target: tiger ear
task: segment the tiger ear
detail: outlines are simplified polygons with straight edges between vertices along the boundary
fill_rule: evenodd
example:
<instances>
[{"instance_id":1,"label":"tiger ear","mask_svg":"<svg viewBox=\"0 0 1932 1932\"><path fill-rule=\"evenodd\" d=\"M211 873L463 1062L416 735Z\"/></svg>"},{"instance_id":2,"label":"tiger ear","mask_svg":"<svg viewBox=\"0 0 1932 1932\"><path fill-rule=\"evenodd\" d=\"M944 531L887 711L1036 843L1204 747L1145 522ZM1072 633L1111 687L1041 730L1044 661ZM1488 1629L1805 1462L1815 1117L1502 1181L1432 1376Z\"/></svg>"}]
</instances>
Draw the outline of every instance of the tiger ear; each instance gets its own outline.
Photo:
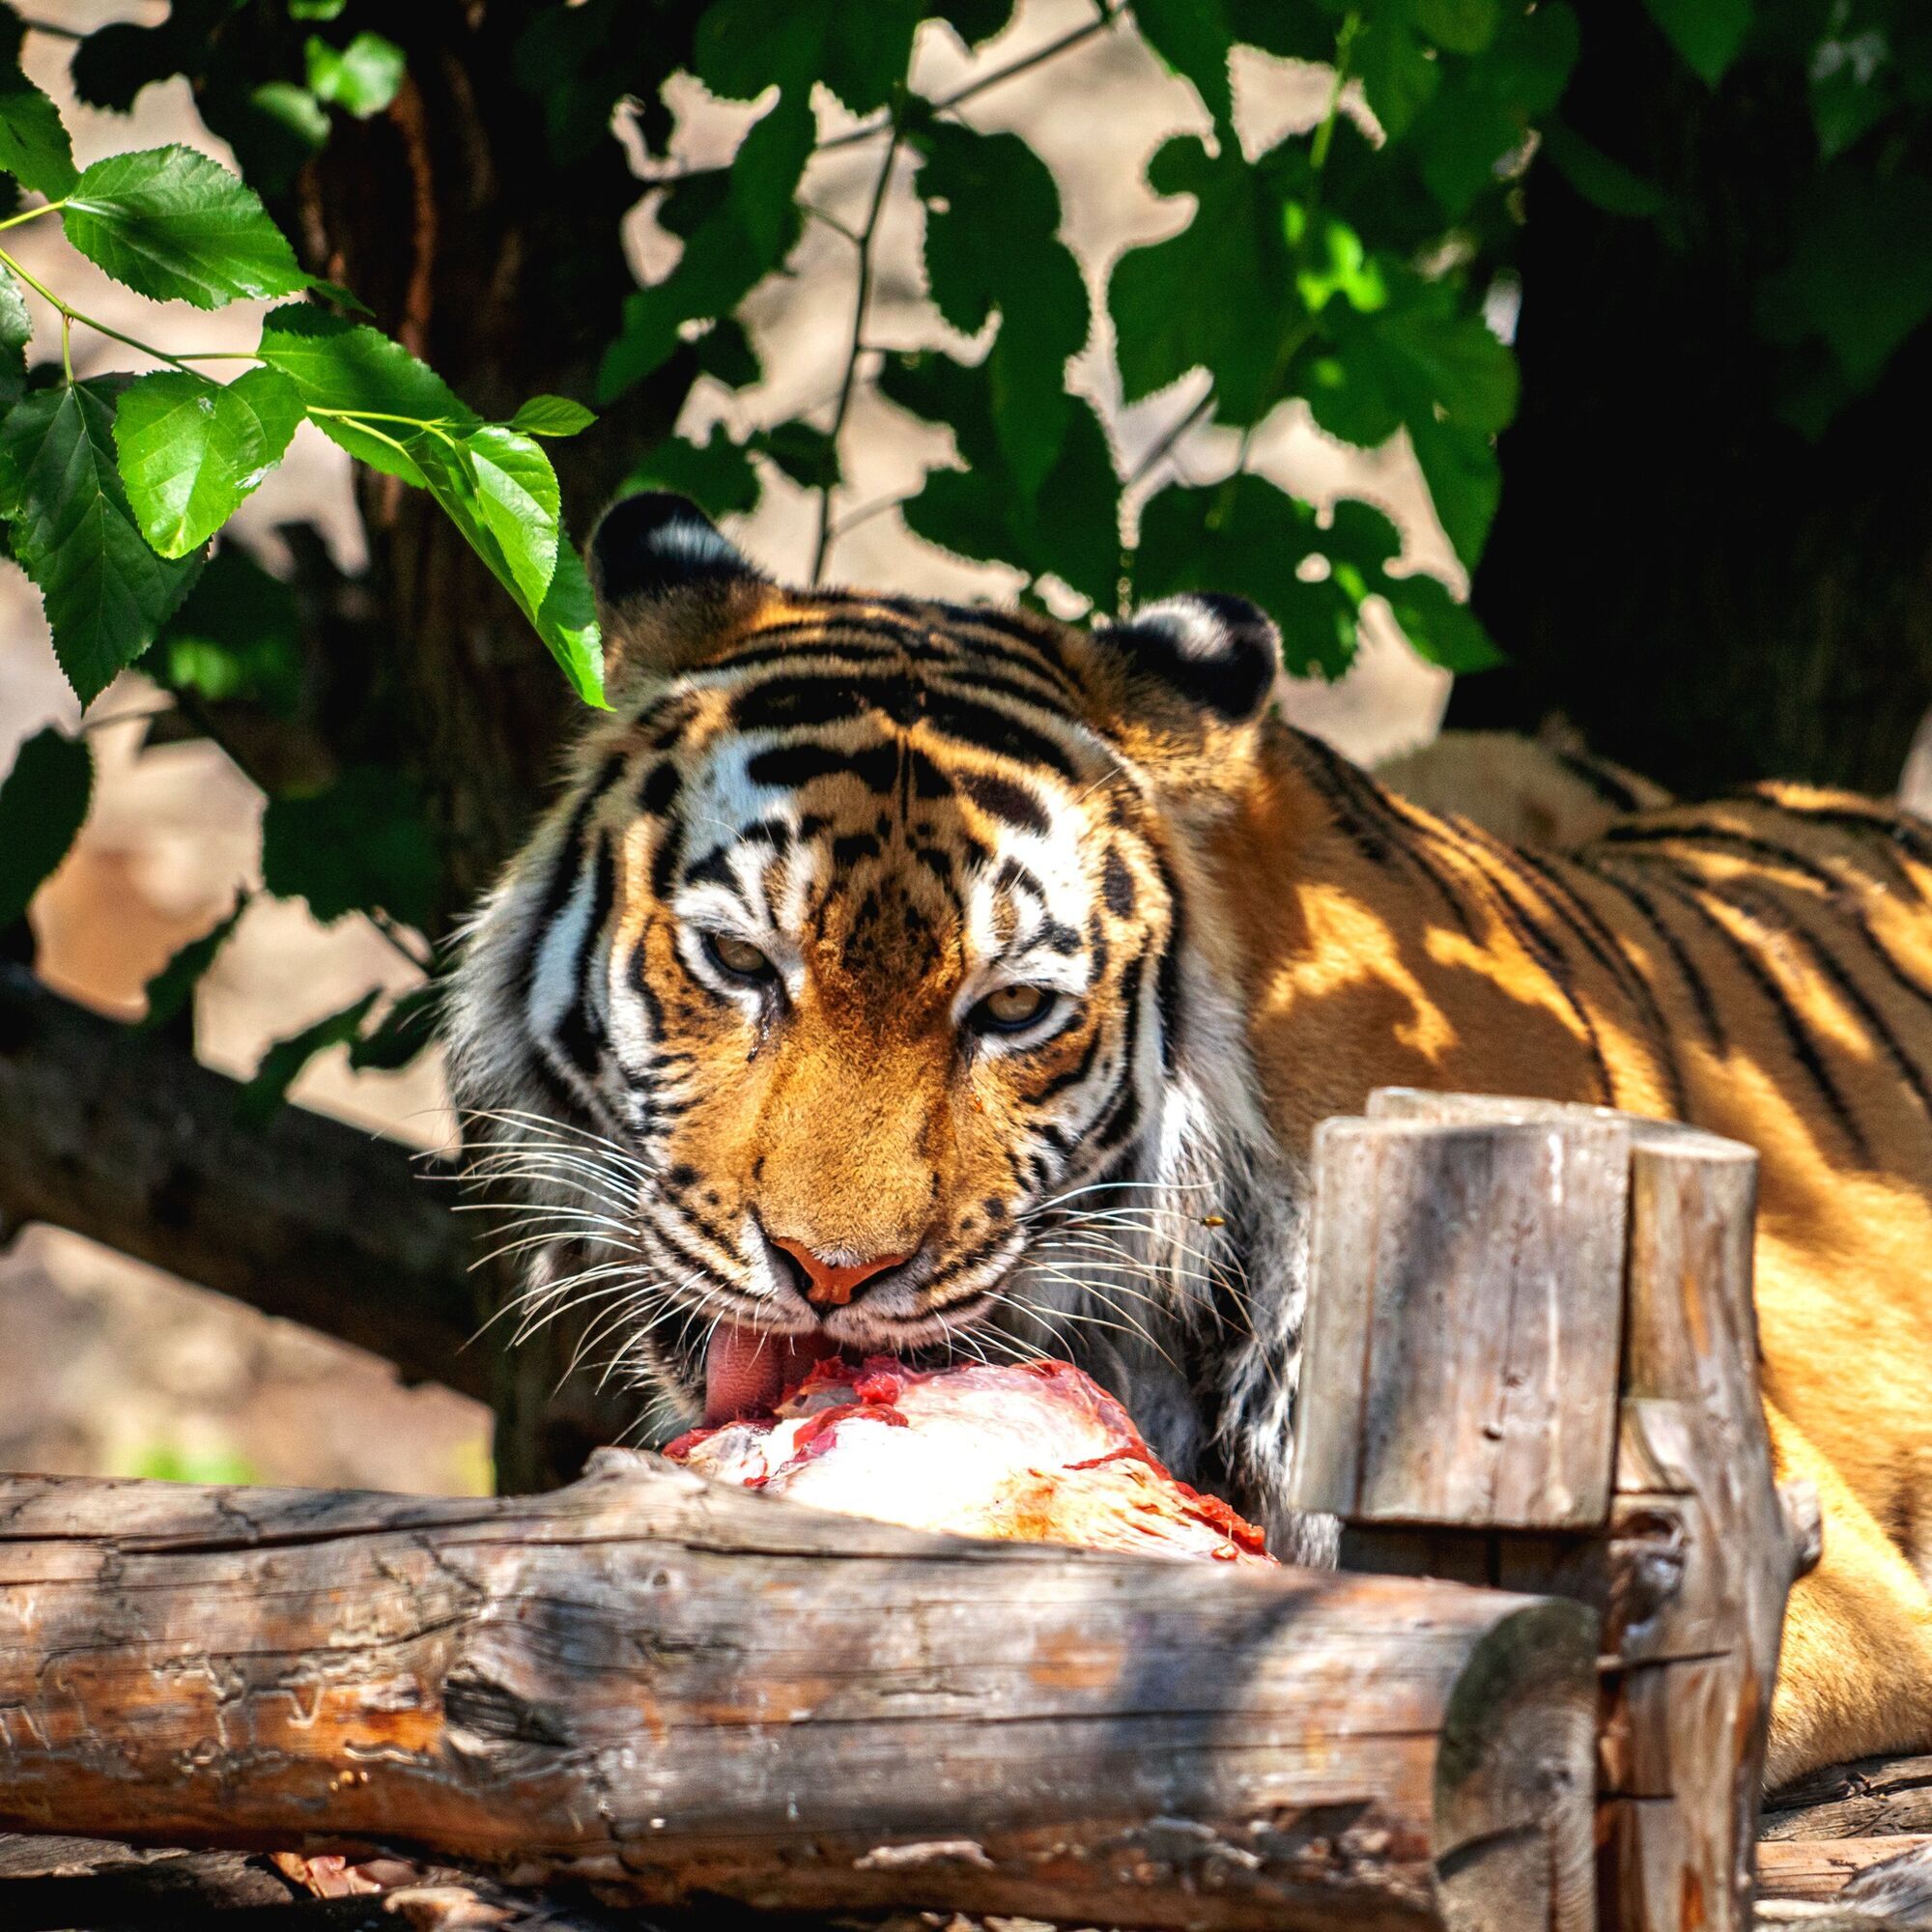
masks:
<instances>
[{"instance_id":1,"label":"tiger ear","mask_svg":"<svg viewBox=\"0 0 1932 1932\"><path fill-rule=\"evenodd\" d=\"M1258 606L1239 596L1189 592L1149 604L1122 622L1100 626L1092 636L1102 703L1120 729L1185 751L1253 722L1267 706L1280 662L1281 638L1273 621Z\"/></svg>"},{"instance_id":2,"label":"tiger ear","mask_svg":"<svg viewBox=\"0 0 1932 1932\"><path fill-rule=\"evenodd\" d=\"M699 661L722 617L737 594L765 587L769 582L689 499L668 493L643 492L622 498L606 511L592 533L586 558L605 640L606 676L611 679L620 668L667 673Z\"/></svg>"}]
</instances>

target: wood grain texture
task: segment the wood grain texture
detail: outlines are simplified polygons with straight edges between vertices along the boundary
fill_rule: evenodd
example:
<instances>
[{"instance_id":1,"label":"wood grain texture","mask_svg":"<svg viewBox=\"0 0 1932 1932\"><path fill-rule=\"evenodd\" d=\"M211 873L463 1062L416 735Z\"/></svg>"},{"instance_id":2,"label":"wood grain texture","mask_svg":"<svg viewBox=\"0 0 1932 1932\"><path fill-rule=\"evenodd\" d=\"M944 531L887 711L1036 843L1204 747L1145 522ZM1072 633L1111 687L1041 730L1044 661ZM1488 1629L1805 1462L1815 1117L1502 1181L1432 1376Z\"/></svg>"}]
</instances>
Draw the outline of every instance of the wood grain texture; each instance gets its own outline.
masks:
<instances>
[{"instance_id":1,"label":"wood grain texture","mask_svg":"<svg viewBox=\"0 0 1932 1932\"><path fill-rule=\"evenodd\" d=\"M1629 1176L1628 1132L1615 1119L1556 1126L1535 1122L1456 1124L1425 1120L1328 1120L1318 1131L1306 1404L1292 1498L1299 1508L1337 1514L1351 1522L1557 1530L1595 1526L1605 1519L1611 1481L1622 1298L1624 1201Z\"/></svg>"},{"instance_id":2,"label":"wood grain texture","mask_svg":"<svg viewBox=\"0 0 1932 1932\"><path fill-rule=\"evenodd\" d=\"M1819 1772L1770 1795L1765 1802L1760 1840L1879 1836L1899 1833L1932 1833L1932 1755L1867 1758Z\"/></svg>"},{"instance_id":3,"label":"wood grain texture","mask_svg":"<svg viewBox=\"0 0 1932 1932\"><path fill-rule=\"evenodd\" d=\"M379 1844L495 1869L507 1883L588 1880L608 1898L664 1906L713 1898L804 1911L912 1905L1112 1924L1213 1928L1452 1925L1481 1932L1587 1926L1592 1728L1596 1619L1584 1606L1401 1578L1254 1572L930 1537L716 1487L652 1459L608 1454L584 1482L546 1498L461 1501L19 1478L0 1486L0 1828L100 1834L139 1842L294 1850Z\"/></svg>"},{"instance_id":4,"label":"wood grain texture","mask_svg":"<svg viewBox=\"0 0 1932 1932\"><path fill-rule=\"evenodd\" d=\"M1743 1932L1750 1923L1758 1792L1784 1602L1792 1578L1816 1557L1816 1498L1777 1492L1759 1398L1751 1271L1756 1159L1748 1149L1698 1130L1588 1107L1387 1089L1371 1097L1368 1120L1322 1128L1355 1164L1335 1200L1374 1203L1349 1209L1335 1280L1388 1302L1374 1321L1427 1328L1441 1307L1413 1259L1349 1261L1366 1219L1391 1214L1423 1225L1459 1218L1471 1137L1524 1151L1536 1136L1575 1146L1574 1163L1515 1155L1508 1184L1466 1236L1439 1247L1461 1279L1489 1287L1456 1292L1496 1338L1485 1356L1465 1356L1468 1393L1455 1385L1456 1360L1435 1342L1422 1345L1448 1386L1418 1373L1407 1380L1410 1435L1452 1439L1490 1373L1506 1385L1525 1355L1515 1338L1523 1282L1543 1270L1560 1297L1592 1305L1544 1320L1569 1351L1540 1401L1560 1407L1614 1391L1614 1462L1592 1524L1582 1511L1529 1537L1520 1511L1467 1509L1459 1530L1419 1507L1400 1528L1401 1512L1363 1511L1344 1547L1378 1567L1571 1593L1605 1612L1605 1701L1602 1738L1602 1918L1622 1932ZM1608 1165L1627 1175L1624 1189L1594 1181L1594 1240L1620 1258L1609 1281L1598 1253L1569 1264L1568 1196L1534 1183L1560 1171L1598 1174ZM1322 1308L1334 1282L1318 1264L1310 1331L1321 1338L1344 1330L1343 1363L1364 1318ZM1550 1468L1567 1466L1562 1425L1530 1418L1522 1435L1548 1444ZM1621 1361L1603 1385L1599 1337L1621 1332ZM1331 1494L1348 1446L1314 1471ZM1318 1408L1331 1372L1310 1365ZM1429 1502L1428 1481L1404 1473L1409 1492ZM1356 1428L1363 1458L1375 1450L1374 1433Z\"/></svg>"}]
</instances>

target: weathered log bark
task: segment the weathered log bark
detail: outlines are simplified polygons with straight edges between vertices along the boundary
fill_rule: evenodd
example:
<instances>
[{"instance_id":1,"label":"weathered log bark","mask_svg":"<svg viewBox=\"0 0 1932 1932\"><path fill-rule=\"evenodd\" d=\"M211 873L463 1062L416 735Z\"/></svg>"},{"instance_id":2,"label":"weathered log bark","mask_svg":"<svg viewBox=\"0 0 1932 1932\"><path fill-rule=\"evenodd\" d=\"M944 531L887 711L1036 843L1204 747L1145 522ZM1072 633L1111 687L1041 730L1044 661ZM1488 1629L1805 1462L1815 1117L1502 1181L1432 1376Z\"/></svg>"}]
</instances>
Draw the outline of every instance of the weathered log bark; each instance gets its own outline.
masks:
<instances>
[{"instance_id":1,"label":"weathered log bark","mask_svg":"<svg viewBox=\"0 0 1932 1932\"><path fill-rule=\"evenodd\" d=\"M1824 1903L1845 1898L1871 1906L1870 1916L1878 1924L1896 1923L1902 1932L1915 1932L1932 1912L1932 1834L1834 1839L1815 1838L1771 1842L1760 1847L1759 1887L1761 1899ZM1888 1902L1892 1912L1882 1915L1877 1908ZM1889 1878L1905 1882L1888 1887L1881 1882ZM1888 1889L1895 1894L1889 1902L1883 1895Z\"/></svg>"},{"instance_id":2,"label":"weathered log bark","mask_svg":"<svg viewBox=\"0 0 1932 1932\"><path fill-rule=\"evenodd\" d=\"M1316 1227L1304 1415L1293 1500L1345 1517L1344 1560L1369 1568L1574 1594L1605 1613L1602 1872L1605 1920L1628 1932L1742 1932L1750 1922L1757 1796L1784 1600L1792 1577L1815 1559L1815 1507L1777 1492L1758 1397L1750 1268L1756 1158L1747 1148L1693 1129L1582 1107L1386 1089L1371 1096L1368 1119L1325 1122L1317 1138Z\"/></svg>"},{"instance_id":3,"label":"weathered log bark","mask_svg":"<svg viewBox=\"0 0 1932 1932\"><path fill-rule=\"evenodd\" d=\"M547 1498L450 1501L18 1478L0 1485L0 1828L247 1849L383 1843L495 1867L515 1884L589 1880L608 1897L664 1905L713 1896L805 1910L909 1904L1123 1925L1546 1927L1588 1924L1595 1617L1583 1606L1405 1579L1229 1570L929 1537L711 1485L657 1461L611 1453L586 1481Z\"/></svg>"},{"instance_id":4,"label":"weathered log bark","mask_svg":"<svg viewBox=\"0 0 1932 1932\"><path fill-rule=\"evenodd\" d=\"M1882 1836L1902 1833L1932 1833L1932 1755L1864 1759L1818 1773L1770 1795L1766 1800L1762 1837L1771 1840Z\"/></svg>"},{"instance_id":5,"label":"weathered log bark","mask_svg":"<svg viewBox=\"0 0 1932 1932\"><path fill-rule=\"evenodd\" d=\"M436 1185L403 1148L293 1106L261 1130L238 1122L238 1084L198 1065L180 1041L105 1019L47 990L24 965L0 960L0 1233L39 1220L69 1229L277 1316L288 1317L389 1358L408 1379L438 1379L471 1395L488 1393L488 1356L462 1347L481 1320L467 1273L470 1236L451 1210L453 1189Z\"/></svg>"}]
</instances>

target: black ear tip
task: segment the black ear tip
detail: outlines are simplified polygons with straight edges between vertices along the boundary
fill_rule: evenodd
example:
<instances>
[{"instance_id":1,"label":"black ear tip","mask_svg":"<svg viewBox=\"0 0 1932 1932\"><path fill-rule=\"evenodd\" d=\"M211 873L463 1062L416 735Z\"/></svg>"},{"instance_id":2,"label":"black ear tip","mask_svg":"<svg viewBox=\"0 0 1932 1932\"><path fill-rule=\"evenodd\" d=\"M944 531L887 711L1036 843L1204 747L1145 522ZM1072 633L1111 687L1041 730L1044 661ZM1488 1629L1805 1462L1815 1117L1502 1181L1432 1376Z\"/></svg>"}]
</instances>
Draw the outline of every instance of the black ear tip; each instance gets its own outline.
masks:
<instances>
[{"instance_id":1,"label":"black ear tip","mask_svg":"<svg viewBox=\"0 0 1932 1932\"><path fill-rule=\"evenodd\" d=\"M599 594L611 604L654 597L690 584L756 578L758 573L690 499L668 492L645 491L621 498L607 511L595 528L589 547L591 575Z\"/></svg>"},{"instance_id":2,"label":"black ear tip","mask_svg":"<svg viewBox=\"0 0 1932 1932\"><path fill-rule=\"evenodd\" d=\"M1192 700L1229 720L1250 719L1264 708L1271 692L1280 660L1280 635L1273 621L1261 608L1243 597L1220 593L1189 593L1169 597L1140 610L1112 635L1129 649L1142 671L1160 678Z\"/></svg>"}]
</instances>

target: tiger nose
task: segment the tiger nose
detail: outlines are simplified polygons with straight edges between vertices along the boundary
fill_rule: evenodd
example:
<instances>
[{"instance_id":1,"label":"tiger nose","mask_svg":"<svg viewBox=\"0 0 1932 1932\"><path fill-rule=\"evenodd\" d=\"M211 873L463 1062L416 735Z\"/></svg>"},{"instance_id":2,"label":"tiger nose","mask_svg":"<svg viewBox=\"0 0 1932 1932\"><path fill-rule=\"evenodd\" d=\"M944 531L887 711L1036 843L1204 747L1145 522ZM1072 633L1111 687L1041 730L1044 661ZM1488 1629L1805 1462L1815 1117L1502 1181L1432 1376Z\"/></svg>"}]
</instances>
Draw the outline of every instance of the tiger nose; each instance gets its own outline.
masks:
<instances>
[{"instance_id":1,"label":"tiger nose","mask_svg":"<svg viewBox=\"0 0 1932 1932\"><path fill-rule=\"evenodd\" d=\"M816 1306L844 1307L865 1282L908 1259L906 1254L886 1255L848 1264L837 1264L824 1260L801 1241L772 1236L773 1244L792 1259L806 1277L805 1296Z\"/></svg>"}]
</instances>

